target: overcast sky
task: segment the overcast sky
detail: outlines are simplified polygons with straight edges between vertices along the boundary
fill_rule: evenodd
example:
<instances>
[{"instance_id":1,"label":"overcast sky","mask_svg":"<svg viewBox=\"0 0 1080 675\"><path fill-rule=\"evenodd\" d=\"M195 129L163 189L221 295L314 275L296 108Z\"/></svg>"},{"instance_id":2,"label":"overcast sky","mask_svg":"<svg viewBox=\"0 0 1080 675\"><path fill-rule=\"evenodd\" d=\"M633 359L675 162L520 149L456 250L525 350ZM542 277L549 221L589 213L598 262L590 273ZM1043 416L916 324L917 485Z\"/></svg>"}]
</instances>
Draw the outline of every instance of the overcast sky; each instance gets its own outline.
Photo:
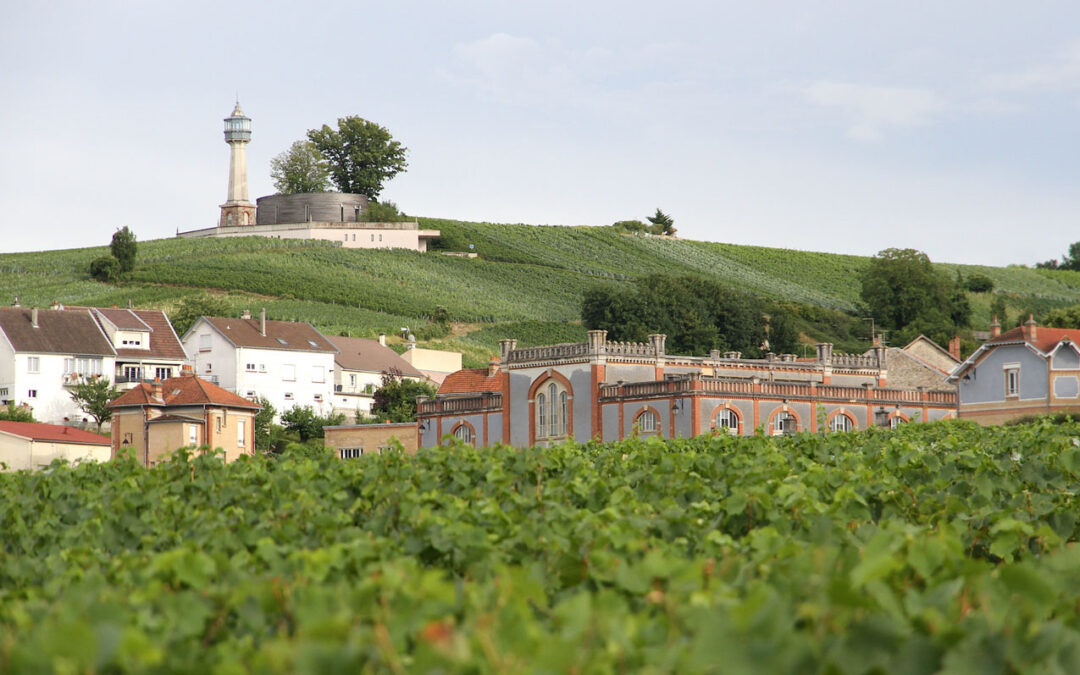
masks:
<instances>
[{"instance_id":1,"label":"overcast sky","mask_svg":"<svg viewBox=\"0 0 1080 675\"><path fill-rule=\"evenodd\" d=\"M105 245L116 228L127 224L142 241L215 225L227 191L228 151L221 129L237 95L255 130L248 151L250 198L272 193L269 160L314 127L354 114L384 125L409 149L409 170L388 183L382 195L411 215L529 224L596 225L649 216L658 206L673 216L680 235L695 239L869 255L887 247L917 247L938 261L1002 265L1058 258L1080 235L1080 9L1076 2L795 2L483 1L311 2L3 2L0 17L0 252Z\"/></svg>"}]
</instances>

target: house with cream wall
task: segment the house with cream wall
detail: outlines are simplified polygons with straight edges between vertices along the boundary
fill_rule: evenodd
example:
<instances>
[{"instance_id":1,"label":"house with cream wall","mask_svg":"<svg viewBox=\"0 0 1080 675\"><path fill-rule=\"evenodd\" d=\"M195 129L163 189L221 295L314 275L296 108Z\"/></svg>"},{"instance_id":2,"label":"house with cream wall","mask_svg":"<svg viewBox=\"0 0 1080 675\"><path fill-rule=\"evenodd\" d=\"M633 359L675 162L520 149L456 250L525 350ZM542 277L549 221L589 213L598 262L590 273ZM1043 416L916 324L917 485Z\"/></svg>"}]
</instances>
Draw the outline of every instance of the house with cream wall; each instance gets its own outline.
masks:
<instances>
[{"instance_id":1,"label":"house with cream wall","mask_svg":"<svg viewBox=\"0 0 1080 675\"><path fill-rule=\"evenodd\" d=\"M255 320L246 312L240 318L218 317L200 317L181 339L194 366L195 374L216 384L228 391L252 401L264 397L275 407L276 417L296 406L311 406L318 415L328 415L333 409L336 347L309 323L269 320L264 312Z\"/></svg>"},{"instance_id":2,"label":"house with cream wall","mask_svg":"<svg viewBox=\"0 0 1080 675\"><path fill-rule=\"evenodd\" d=\"M380 334L378 340L337 336L328 336L328 340L338 349L335 360L333 412L344 414L348 422L354 421L357 413L370 414L374 392L382 385L383 375L392 373L404 380L419 381L425 379L424 375L386 345L385 334Z\"/></svg>"},{"instance_id":3,"label":"house with cream wall","mask_svg":"<svg viewBox=\"0 0 1080 675\"><path fill-rule=\"evenodd\" d=\"M42 469L58 458L69 462L94 461L107 461L110 457L110 438L98 434L64 425L4 421L0 421L0 463L6 471Z\"/></svg>"},{"instance_id":4,"label":"house with cream wall","mask_svg":"<svg viewBox=\"0 0 1080 675\"><path fill-rule=\"evenodd\" d=\"M138 461L149 467L161 461L174 451L183 447L221 449L226 462L255 453L254 418L261 406L193 375L182 376L140 383L109 404L113 414L111 450L112 457L129 452Z\"/></svg>"}]
</instances>

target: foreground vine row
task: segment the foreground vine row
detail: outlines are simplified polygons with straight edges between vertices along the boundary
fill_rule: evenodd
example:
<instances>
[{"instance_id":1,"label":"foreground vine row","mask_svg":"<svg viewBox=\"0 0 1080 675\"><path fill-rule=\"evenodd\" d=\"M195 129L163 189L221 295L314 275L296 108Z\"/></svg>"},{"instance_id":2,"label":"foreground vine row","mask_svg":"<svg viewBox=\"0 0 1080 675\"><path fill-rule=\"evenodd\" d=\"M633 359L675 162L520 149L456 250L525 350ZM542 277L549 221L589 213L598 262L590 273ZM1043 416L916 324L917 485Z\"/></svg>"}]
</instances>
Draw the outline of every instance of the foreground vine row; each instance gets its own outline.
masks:
<instances>
[{"instance_id":1,"label":"foreground vine row","mask_svg":"<svg viewBox=\"0 0 1080 675\"><path fill-rule=\"evenodd\" d=\"M484 672L986 672L1080 672L1080 613L1073 589L1080 587L1077 509L1080 496L1080 426L1035 425L994 430L953 422L853 434L809 435L781 439L714 437L664 443L655 439L526 450L459 448L340 461L328 454L295 454L223 465L212 456L178 457L149 471L125 460L0 476L0 672L342 672L346 670Z\"/></svg>"}]
</instances>

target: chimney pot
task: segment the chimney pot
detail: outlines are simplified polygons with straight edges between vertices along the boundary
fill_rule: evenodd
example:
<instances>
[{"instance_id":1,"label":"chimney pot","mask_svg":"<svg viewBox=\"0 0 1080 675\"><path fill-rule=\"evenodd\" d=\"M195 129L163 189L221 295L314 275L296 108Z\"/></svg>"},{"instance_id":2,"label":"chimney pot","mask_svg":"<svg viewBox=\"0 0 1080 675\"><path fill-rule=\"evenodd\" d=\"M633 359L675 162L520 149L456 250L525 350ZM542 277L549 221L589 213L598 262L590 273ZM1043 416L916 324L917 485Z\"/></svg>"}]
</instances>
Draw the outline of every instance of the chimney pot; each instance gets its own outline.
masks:
<instances>
[{"instance_id":1,"label":"chimney pot","mask_svg":"<svg viewBox=\"0 0 1080 675\"><path fill-rule=\"evenodd\" d=\"M997 314L994 314L992 321L990 325L990 332L991 338L999 337L1001 333L1001 326L998 320Z\"/></svg>"},{"instance_id":2,"label":"chimney pot","mask_svg":"<svg viewBox=\"0 0 1080 675\"><path fill-rule=\"evenodd\" d=\"M37 307L33 307L31 311L31 319L32 327L37 328L39 327L39 311Z\"/></svg>"},{"instance_id":3,"label":"chimney pot","mask_svg":"<svg viewBox=\"0 0 1080 675\"><path fill-rule=\"evenodd\" d=\"M262 308L260 314L260 332L262 336L266 337L266 312L265 308Z\"/></svg>"},{"instance_id":4,"label":"chimney pot","mask_svg":"<svg viewBox=\"0 0 1080 675\"><path fill-rule=\"evenodd\" d=\"M500 361L497 357L493 357L489 360L488 375L489 377L493 377L498 373L500 365Z\"/></svg>"},{"instance_id":5,"label":"chimney pot","mask_svg":"<svg viewBox=\"0 0 1080 675\"><path fill-rule=\"evenodd\" d=\"M242 309L241 319L248 320L252 319L251 313L249 309Z\"/></svg>"},{"instance_id":6,"label":"chimney pot","mask_svg":"<svg viewBox=\"0 0 1080 675\"><path fill-rule=\"evenodd\" d=\"M387 343L386 342L386 335L383 331L378 334L378 341L380 345L385 347Z\"/></svg>"}]
</instances>

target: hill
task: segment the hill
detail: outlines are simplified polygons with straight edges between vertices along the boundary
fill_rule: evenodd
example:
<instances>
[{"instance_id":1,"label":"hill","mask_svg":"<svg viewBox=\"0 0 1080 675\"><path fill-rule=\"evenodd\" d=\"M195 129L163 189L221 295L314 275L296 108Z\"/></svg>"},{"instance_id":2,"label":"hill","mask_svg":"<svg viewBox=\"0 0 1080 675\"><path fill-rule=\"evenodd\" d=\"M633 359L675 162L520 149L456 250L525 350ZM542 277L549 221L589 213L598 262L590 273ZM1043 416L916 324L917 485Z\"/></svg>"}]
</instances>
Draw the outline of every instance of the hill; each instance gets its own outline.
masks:
<instances>
[{"instance_id":1,"label":"hill","mask_svg":"<svg viewBox=\"0 0 1080 675\"><path fill-rule=\"evenodd\" d=\"M855 315L859 291L858 274L870 259L866 257L620 234L606 227L529 226L421 219L421 226L443 231L434 252L344 249L332 242L246 238L207 240L168 239L139 242L137 268L131 280L116 286L89 279L88 262L106 251L105 247L0 255L0 293L28 305L73 304L154 306L170 311L184 296L205 291L223 294L234 309L265 307L272 318L307 320L328 333L373 336L381 331L394 336L406 325L428 346L464 351L467 363L483 364L501 337L516 337L524 345L584 339L584 329L577 324L582 290L596 283L626 284L648 273L699 274L715 278L732 287L803 305L801 328L809 339L827 339L850 351L860 348L867 329ZM1010 308L1010 317L1080 302L1080 273L1026 268L940 265L951 274L981 273L991 278ZM977 330L986 326L993 293L971 294ZM452 333L442 335L427 320L439 306L445 307L454 323ZM438 253L471 250L480 255L475 260Z\"/></svg>"}]
</instances>

